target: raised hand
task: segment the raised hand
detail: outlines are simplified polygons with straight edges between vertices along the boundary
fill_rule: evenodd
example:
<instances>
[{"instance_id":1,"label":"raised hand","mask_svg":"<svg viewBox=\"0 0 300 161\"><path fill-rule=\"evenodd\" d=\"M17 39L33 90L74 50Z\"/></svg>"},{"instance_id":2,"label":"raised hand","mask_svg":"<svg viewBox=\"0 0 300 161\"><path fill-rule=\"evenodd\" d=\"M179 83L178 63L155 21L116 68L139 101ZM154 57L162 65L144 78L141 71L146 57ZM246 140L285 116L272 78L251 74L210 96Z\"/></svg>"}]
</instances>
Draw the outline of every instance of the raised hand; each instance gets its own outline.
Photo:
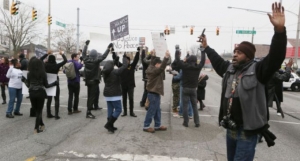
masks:
<instances>
[{"instance_id":1,"label":"raised hand","mask_svg":"<svg viewBox=\"0 0 300 161\"><path fill-rule=\"evenodd\" d=\"M288 63L285 62L286 67L292 67L293 63L294 63L292 58L290 58Z\"/></svg>"},{"instance_id":2,"label":"raised hand","mask_svg":"<svg viewBox=\"0 0 300 161\"><path fill-rule=\"evenodd\" d=\"M205 48L209 45L207 45L207 40L205 35L200 35L198 38L202 40L202 47ZM199 41L198 40L198 42L199 42Z\"/></svg>"},{"instance_id":3,"label":"raised hand","mask_svg":"<svg viewBox=\"0 0 300 161\"><path fill-rule=\"evenodd\" d=\"M91 40L88 40L84 43L87 45L89 45L90 41Z\"/></svg>"},{"instance_id":4,"label":"raised hand","mask_svg":"<svg viewBox=\"0 0 300 161\"><path fill-rule=\"evenodd\" d=\"M270 21L273 25L275 27L275 31L278 32L282 32L284 31L285 19L284 7L282 7L280 3L275 2L275 3L272 4L272 15L270 14L268 14Z\"/></svg>"},{"instance_id":5,"label":"raised hand","mask_svg":"<svg viewBox=\"0 0 300 161\"><path fill-rule=\"evenodd\" d=\"M109 50L111 48L113 48L113 43L110 43L108 46Z\"/></svg>"},{"instance_id":6,"label":"raised hand","mask_svg":"<svg viewBox=\"0 0 300 161\"><path fill-rule=\"evenodd\" d=\"M165 57L168 58L170 57L170 54L168 49L165 54Z\"/></svg>"}]
</instances>

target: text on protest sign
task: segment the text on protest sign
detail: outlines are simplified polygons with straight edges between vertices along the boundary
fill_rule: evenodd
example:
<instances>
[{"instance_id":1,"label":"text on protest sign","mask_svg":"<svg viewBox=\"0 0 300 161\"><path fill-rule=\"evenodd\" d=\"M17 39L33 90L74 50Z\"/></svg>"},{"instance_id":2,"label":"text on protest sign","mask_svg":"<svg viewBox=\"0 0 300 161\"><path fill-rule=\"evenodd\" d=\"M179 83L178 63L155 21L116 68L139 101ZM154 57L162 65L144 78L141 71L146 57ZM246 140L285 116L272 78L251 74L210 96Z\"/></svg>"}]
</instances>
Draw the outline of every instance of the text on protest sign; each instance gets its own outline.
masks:
<instances>
[{"instance_id":1,"label":"text on protest sign","mask_svg":"<svg viewBox=\"0 0 300 161\"><path fill-rule=\"evenodd\" d=\"M110 22L110 27L111 41L114 41L115 40L123 37L129 35L129 28L128 23L129 25L128 19L128 15L127 15L123 17L114 21Z\"/></svg>"}]
</instances>

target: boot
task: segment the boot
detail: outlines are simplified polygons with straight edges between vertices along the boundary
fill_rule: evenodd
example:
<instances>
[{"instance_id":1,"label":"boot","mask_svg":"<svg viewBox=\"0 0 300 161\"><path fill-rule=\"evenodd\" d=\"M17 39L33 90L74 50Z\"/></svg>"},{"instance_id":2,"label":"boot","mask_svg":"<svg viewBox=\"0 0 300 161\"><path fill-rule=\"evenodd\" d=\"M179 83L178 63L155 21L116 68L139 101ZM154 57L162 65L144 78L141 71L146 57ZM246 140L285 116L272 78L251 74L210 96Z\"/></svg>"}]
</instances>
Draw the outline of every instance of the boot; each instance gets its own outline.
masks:
<instances>
[{"instance_id":1,"label":"boot","mask_svg":"<svg viewBox=\"0 0 300 161\"><path fill-rule=\"evenodd\" d=\"M123 114L121 115L122 117L127 116L127 107L124 106L123 109Z\"/></svg>"},{"instance_id":2,"label":"boot","mask_svg":"<svg viewBox=\"0 0 300 161\"><path fill-rule=\"evenodd\" d=\"M51 106L47 106L47 118L53 118L54 117L51 113Z\"/></svg>"},{"instance_id":3,"label":"boot","mask_svg":"<svg viewBox=\"0 0 300 161\"><path fill-rule=\"evenodd\" d=\"M6 95L4 94L2 94L3 102L2 104L6 104Z\"/></svg>"},{"instance_id":4,"label":"boot","mask_svg":"<svg viewBox=\"0 0 300 161\"><path fill-rule=\"evenodd\" d=\"M116 126L115 128L113 124L113 130L116 131L117 130ZM109 118L107 118L107 121L109 121Z\"/></svg>"},{"instance_id":5,"label":"boot","mask_svg":"<svg viewBox=\"0 0 300 161\"><path fill-rule=\"evenodd\" d=\"M133 106L133 99L131 99L129 100L130 110L130 116L133 117L137 117L133 111L134 106L133 108L134 104Z\"/></svg>"},{"instance_id":6,"label":"boot","mask_svg":"<svg viewBox=\"0 0 300 161\"><path fill-rule=\"evenodd\" d=\"M111 116L108 121L105 125L104 127L111 133L114 133L113 124L113 117Z\"/></svg>"},{"instance_id":7,"label":"boot","mask_svg":"<svg viewBox=\"0 0 300 161\"><path fill-rule=\"evenodd\" d=\"M56 120L60 119L59 114L58 116L59 110L59 106L56 106L55 109L55 120Z\"/></svg>"}]
</instances>

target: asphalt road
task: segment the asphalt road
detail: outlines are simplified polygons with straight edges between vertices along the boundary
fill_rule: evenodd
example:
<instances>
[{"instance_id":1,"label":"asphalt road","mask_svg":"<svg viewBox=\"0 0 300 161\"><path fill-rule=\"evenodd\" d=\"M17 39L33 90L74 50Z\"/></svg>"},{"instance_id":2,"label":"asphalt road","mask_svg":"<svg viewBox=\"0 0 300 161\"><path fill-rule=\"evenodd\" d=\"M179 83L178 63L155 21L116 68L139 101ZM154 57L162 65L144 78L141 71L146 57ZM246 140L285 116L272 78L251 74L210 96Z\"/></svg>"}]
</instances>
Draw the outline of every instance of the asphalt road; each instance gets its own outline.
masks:
<instances>
[{"instance_id":1,"label":"asphalt road","mask_svg":"<svg viewBox=\"0 0 300 161\"><path fill-rule=\"evenodd\" d=\"M225 129L218 127L217 118L219 108L221 84L221 78L212 71L206 70L201 72L209 75L208 85L206 89L206 107L203 111L199 112L200 116L201 128L195 128L192 118L188 128L182 126L182 119L173 117L171 110L171 77L168 73L165 82L165 96L162 97L161 105L162 111L162 124L167 126L168 130L164 132L157 132L153 134L147 133L142 131L143 123L146 113L144 108L139 107L139 102L142 96L143 86L141 71L136 72L135 104L135 113L139 116L136 118L128 117L120 117L114 125L119 129L113 134L109 134L103 126L106 122L106 103L102 96L103 83L100 84L101 95L100 98L100 105L105 109L93 112L96 116L96 120L85 119L87 90L82 81L81 86L79 109L84 112L74 115L67 115L67 110L68 92L66 84L66 79L64 75L60 75L61 93L60 120L47 119L45 108L43 113L46 129L43 133L37 134L33 134L35 118L29 118L30 101L24 97L21 110L24 115L13 119L9 119L4 116L8 105L0 105L0 111L2 114L0 118L0 161L7 161L35 160L48 161L80 161L113 160L128 160L143 161L147 160L160 161L169 161L173 160L180 161L204 160L209 161L221 161L226 160ZM270 108L270 119L271 131L277 136L276 145L270 148L264 143L257 145L255 160L262 161L295 161L300 160L300 111L299 107L300 101L300 92L284 91L284 101L282 106L286 114L284 119L276 115L276 109ZM54 106L52 110L54 113Z\"/></svg>"}]
</instances>

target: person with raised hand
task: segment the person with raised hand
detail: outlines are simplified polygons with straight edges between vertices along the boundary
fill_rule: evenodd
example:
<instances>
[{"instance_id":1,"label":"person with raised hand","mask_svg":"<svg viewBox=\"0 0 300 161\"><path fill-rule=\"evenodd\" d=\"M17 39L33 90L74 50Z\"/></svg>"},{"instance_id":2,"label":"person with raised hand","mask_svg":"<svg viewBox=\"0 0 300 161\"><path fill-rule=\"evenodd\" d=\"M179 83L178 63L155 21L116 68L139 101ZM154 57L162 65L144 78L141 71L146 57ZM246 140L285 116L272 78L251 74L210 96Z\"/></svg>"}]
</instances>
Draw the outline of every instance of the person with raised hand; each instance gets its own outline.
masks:
<instances>
[{"instance_id":1,"label":"person with raised hand","mask_svg":"<svg viewBox=\"0 0 300 161\"><path fill-rule=\"evenodd\" d=\"M274 27L274 34L271 43L269 53L265 58L259 61L254 60L256 50L254 44L246 41L241 42L234 50L232 62L226 61L213 49L208 45L206 36L200 36L202 39L202 48L209 58L216 73L223 78L222 85L221 101L220 105L219 120L220 125L227 129L226 139L227 151L227 158L229 161L238 160L253 160L255 155L255 149L257 142L258 134L264 137L269 147L275 145L276 136L267 129L271 126L268 124L269 114L267 104L267 99L265 86L275 73L281 66L285 58L287 42L287 38L285 24L285 18L284 9L279 2L272 3L272 14L268 14L270 22Z\"/></svg>"}]
</instances>

